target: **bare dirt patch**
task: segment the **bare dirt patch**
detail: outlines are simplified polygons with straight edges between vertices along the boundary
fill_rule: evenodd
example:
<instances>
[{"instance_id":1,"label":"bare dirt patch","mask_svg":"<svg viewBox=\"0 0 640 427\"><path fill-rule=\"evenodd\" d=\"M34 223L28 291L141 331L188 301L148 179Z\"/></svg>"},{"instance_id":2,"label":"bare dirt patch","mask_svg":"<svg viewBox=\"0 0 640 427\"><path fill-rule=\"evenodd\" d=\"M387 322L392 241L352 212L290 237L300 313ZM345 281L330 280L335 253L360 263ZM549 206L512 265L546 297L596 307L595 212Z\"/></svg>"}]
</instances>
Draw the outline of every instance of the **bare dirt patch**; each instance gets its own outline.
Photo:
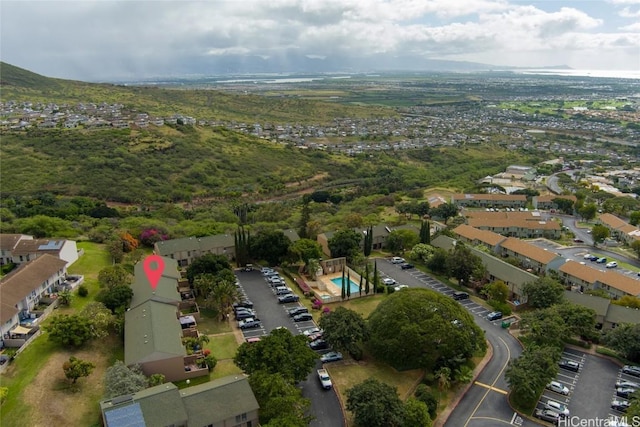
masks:
<instances>
[{"instance_id":1,"label":"bare dirt patch","mask_svg":"<svg viewBox=\"0 0 640 427\"><path fill-rule=\"evenodd\" d=\"M72 351L62 350L52 354L45 365L32 382L24 389L23 398L25 402L30 402L32 409L32 420L24 420L19 424L40 427L65 425L69 426L92 425L99 425L100 413L98 403L104 393L104 374L110 363L110 352L104 349L119 345L114 337L109 337L104 340L90 344L84 349ZM70 355L94 363L96 367L90 376L79 379L76 385L72 385L66 380L62 367L63 363L68 360Z\"/></svg>"}]
</instances>

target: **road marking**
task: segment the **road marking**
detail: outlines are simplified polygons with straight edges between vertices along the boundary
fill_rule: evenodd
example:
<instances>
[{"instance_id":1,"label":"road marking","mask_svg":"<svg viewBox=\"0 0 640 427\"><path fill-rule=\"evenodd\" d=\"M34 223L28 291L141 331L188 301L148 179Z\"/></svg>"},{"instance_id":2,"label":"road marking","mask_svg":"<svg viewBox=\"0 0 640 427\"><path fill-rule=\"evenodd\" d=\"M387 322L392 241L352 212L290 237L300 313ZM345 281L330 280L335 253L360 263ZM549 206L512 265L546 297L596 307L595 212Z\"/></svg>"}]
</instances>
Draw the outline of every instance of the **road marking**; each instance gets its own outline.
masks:
<instances>
[{"instance_id":1,"label":"road marking","mask_svg":"<svg viewBox=\"0 0 640 427\"><path fill-rule=\"evenodd\" d=\"M500 389L496 387L475 381L474 384L487 388L490 390L495 391L501 393L505 395L509 393L508 392L504 390Z\"/></svg>"},{"instance_id":2,"label":"road marking","mask_svg":"<svg viewBox=\"0 0 640 427\"><path fill-rule=\"evenodd\" d=\"M491 385L494 386L501 377L503 373L506 369L511 359L510 349L505 341L501 337L497 337L504 345L507 350L507 357L505 362L502 368ZM491 390L488 389L484 395L478 403L474 409L472 413L466 421L463 427L467 427L469 423L476 413L481 405L484 401Z\"/></svg>"}]
</instances>

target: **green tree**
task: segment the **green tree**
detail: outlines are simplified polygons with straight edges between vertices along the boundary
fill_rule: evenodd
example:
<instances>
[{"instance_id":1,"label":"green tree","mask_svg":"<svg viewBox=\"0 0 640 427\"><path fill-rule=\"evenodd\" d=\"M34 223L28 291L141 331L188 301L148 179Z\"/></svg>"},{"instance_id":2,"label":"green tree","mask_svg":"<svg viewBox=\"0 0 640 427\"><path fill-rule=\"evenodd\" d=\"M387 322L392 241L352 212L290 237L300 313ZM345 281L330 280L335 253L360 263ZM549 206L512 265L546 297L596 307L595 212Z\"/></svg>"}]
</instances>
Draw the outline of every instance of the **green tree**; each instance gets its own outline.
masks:
<instances>
[{"instance_id":1,"label":"green tree","mask_svg":"<svg viewBox=\"0 0 640 427\"><path fill-rule=\"evenodd\" d=\"M526 406L530 406L531 402L535 402L546 385L555 378L558 372L558 367L557 363L561 354L561 349L554 347L546 347L530 346L525 348L520 357L511 361L508 366L505 372L505 378L510 387L515 404Z\"/></svg>"},{"instance_id":2,"label":"green tree","mask_svg":"<svg viewBox=\"0 0 640 427\"><path fill-rule=\"evenodd\" d=\"M60 304L65 306L69 306L71 303L73 296L70 290L64 290L58 293L58 299Z\"/></svg>"},{"instance_id":3,"label":"green tree","mask_svg":"<svg viewBox=\"0 0 640 427\"><path fill-rule=\"evenodd\" d=\"M347 229L338 231L328 240L328 244L332 258L346 257L349 264L360 250L360 244L363 236L354 230Z\"/></svg>"},{"instance_id":4,"label":"green tree","mask_svg":"<svg viewBox=\"0 0 640 427\"><path fill-rule=\"evenodd\" d=\"M307 338L302 335L293 335L286 329L276 329L257 343L243 343L238 349L234 358L234 363L249 375L257 371L264 371L268 373L281 375L286 380L293 383L304 381L315 365L317 354L309 348Z\"/></svg>"},{"instance_id":5,"label":"green tree","mask_svg":"<svg viewBox=\"0 0 640 427\"><path fill-rule=\"evenodd\" d=\"M400 229L398 230L393 230L388 236L385 243L385 246L387 250L395 254L402 254L407 249L411 249L414 245L418 243L419 238L413 231L406 229Z\"/></svg>"},{"instance_id":6,"label":"green tree","mask_svg":"<svg viewBox=\"0 0 640 427\"><path fill-rule=\"evenodd\" d=\"M149 381L146 376L142 373L140 367L136 365L130 368L125 365L122 361L118 360L110 367L106 369L105 376L105 398L112 398L132 394L142 390L149 386Z\"/></svg>"},{"instance_id":7,"label":"green tree","mask_svg":"<svg viewBox=\"0 0 640 427\"><path fill-rule=\"evenodd\" d=\"M446 273L447 269L449 254L445 249L439 248L435 248L430 256L426 262L427 267L432 271L436 273Z\"/></svg>"},{"instance_id":8,"label":"green tree","mask_svg":"<svg viewBox=\"0 0 640 427\"><path fill-rule=\"evenodd\" d=\"M152 387L166 383L166 380L165 375L161 374L157 373L159 374L153 374L148 378L149 387Z\"/></svg>"},{"instance_id":9,"label":"green tree","mask_svg":"<svg viewBox=\"0 0 640 427\"><path fill-rule=\"evenodd\" d=\"M557 206L560 211L568 215L569 215L573 214L574 204L575 203L571 200L566 198L557 197L557 198L552 199L552 203L553 203Z\"/></svg>"},{"instance_id":10,"label":"green tree","mask_svg":"<svg viewBox=\"0 0 640 427\"><path fill-rule=\"evenodd\" d=\"M106 267L101 270L98 274L98 282L100 286L106 288L110 289L122 285L130 285L132 278L132 276L123 265L117 265Z\"/></svg>"},{"instance_id":11,"label":"green tree","mask_svg":"<svg viewBox=\"0 0 640 427\"><path fill-rule=\"evenodd\" d=\"M614 304L622 306L636 309L640 309L640 298L632 296L633 295L626 295L616 300L612 300L611 303Z\"/></svg>"},{"instance_id":12,"label":"green tree","mask_svg":"<svg viewBox=\"0 0 640 427\"><path fill-rule=\"evenodd\" d=\"M431 226L429 221L422 221L419 236L419 243L423 244L430 245L431 237L430 230Z\"/></svg>"},{"instance_id":13,"label":"green tree","mask_svg":"<svg viewBox=\"0 0 640 427\"><path fill-rule=\"evenodd\" d=\"M133 291L129 285L124 284L120 285L117 285L110 288L106 288L101 290L96 297L96 300L102 303L114 313L118 312L120 310L125 310L129 305L133 296Z\"/></svg>"},{"instance_id":14,"label":"green tree","mask_svg":"<svg viewBox=\"0 0 640 427\"><path fill-rule=\"evenodd\" d=\"M478 276L484 267L481 260L477 255L473 254L469 247L459 241L447 258L446 263L447 269L452 276L456 278L460 285L467 286L472 276Z\"/></svg>"},{"instance_id":15,"label":"green tree","mask_svg":"<svg viewBox=\"0 0 640 427\"><path fill-rule=\"evenodd\" d=\"M438 382L438 387L440 395L448 390L451 384L451 369L447 367L440 367L436 372L435 377Z\"/></svg>"},{"instance_id":16,"label":"green tree","mask_svg":"<svg viewBox=\"0 0 640 427\"><path fill-rule=\"evenodd\" d=\"M436 367L436 363L455 369L477 351L485 351L484 333L475 323L471 315L459 304L451 298L428 289L412 288L394 293L380 303L370 315L367 323L369 331L368 346L374 356L398 369L411 369L415 368L432 369ZM457 319L464 327L451 323Z\"/></svg>"},{"instance_id":17,"label":"green tree","mask_svg":"<svg viewBox=\"0 0 640 427\"><path fill-rule=\"evenodd\" d=\"M365 235L364 248L364 256L366 257L370 256L371 253L373 248L373 226L369 226Z\"/></svg>"},{"instance_id":18,"label":"green tree","mask_svg":"<svg viewBox=\"0 0 640 427\"><path fill-rule=\"evenodd\" d=\"M253 259L263 260L267 261L270 265L279 265L286 257L289 251L289 247L291 243L290 239L281 231L265 231L257 233L251 240L251 255Z\"/></svg>"},{"instance_id":19,"label":"green tree","mask_svg":"<svg viewBox=\"0 0 640 427\"><path fill-rule=\"evenodd\" d=\"M75 384L79 378L89 376L95 367L93 363L79 359L74 356L71 356L68 361L64 362L62 367L66 377L69 381L70 379L73 384Z\"/></svg>"},{"instance_id":20,"label":"green tree","mask_svg":"<svg viewBox=\"0 0 640 427\"><path fill-rule=\"evenodd\" d=\"M337 307L336 309L322 316L319 322L319 326L324 330L324 338L334 349L342 351L348 351L356 344L366 340L368 333L366 323L360 314L344 307Z\"/></svg>"},{"instance_id":21,"label":"green tree","mask_svg":"<svg viewBox=\"0 0 640 427\"><path fill-rule=\"evenodd\" d=\"M601 243L607 238L609 237L610 233L609 229L603 225L598 224L598 225L593 226L592 231L592 237L594 242L594 246Z\"/></svg>"},{"instance_id":22,"label":"green tree","mask_svg":"<svg viewBox=\"0 0 640 427\"><path fill-rule=\"evenodd\" d=\"M209 273L214 275L225 269L231 271L231 266L227 257L223 255L212 254L210 253L194 259L187 269L187 278L190 284L194 283L195 278L201 274Z\"/></svg>"},{"instance_id":23,"label":"green tree","mask_svg":"<svg viewBox=\"0 0 640 427\"><path fill-rule=\"evenodd\" d=\"M533 282L526 283L522 288L523 294L527 297L529 305L533 308L546 308L564 301L564 286L554 279L548 276L545 276L537 279Z\"/></svg>"},{"instance_id":24,"label":"green tree","mask_svg":"<svg viewBox=\"0 0 640 427\"><path fill-rule=\"evenodd\" d=\"M302 261L306 265L308 265L310 259L318 259L322 258L322 249L319 243L313 240L302 238L297 240L290 245L289 250L291 258L297 261Z\"/></svg>"},{"instance_id":25,"label":"green tree","mask_svg":"<svg viewBox=\"0 0 640 427\"><path fill-rule=\"evenodd\" d=\"M369 273L370 275L369 268L369 262L367 262L365 268L365 294L368 295L371 289L370 290ZM375 294L375 289L374 292Z\"/></svg>"},{"instance_id":26,"label":"green tree","mask_svg":"<svg viewBox=\"0 0 640 427\"><path fill-rule=\"evenodd\" d=\"M568 336L579 336L585 339L594 339L597 334L597 330L595 329L596 319L596 314L595 310L584 306L567 302L563 302L552 307L559 313L563 323L567 329Z\"/></svg>"},{"instance_id":27,"label":"green tree","mask_svg":"<svg viewBox=\"0 0 640 427\"><path fill-rule=\"evenodd\" d=\"M341 283L341 297L343 301L346 297L346 284L345 271L343 268L342 272Z\"/></svg>"},{"instance_id":28,"label":"green tree","mask_svg":"<svg viewBox=\"0 0 640 427\"><path fill-rule=\"evenodd\" d=\"M380 288L381 281L377 267L377 261L374 261L373 283L373 294L377 293L379 288Z\"/></svg>"},{"instance_id":29,"label":"green tree","mask_svg":"<svg viewBox=\"0 0 640 427\"><path fill-rule=\"evenodd\" d=\"M91 302L82 309L79 315L90 321L90 326L93 338L101 339L107 337L112 329L113 330L116 323L115 315L103 304L99 302Z\"/></svg>"},{"instance_id":30,"label":"green tree","mask_svg":"<svg viewBox=\"0 0 640 427\"><path fill-rule=\"evenodd\" d=\"M259 420L261 425L277 427L279 426L296 427L307 427L312 418L307 415L311 401L302 397L302 391L292 383L279 375L258 370L251 374L249 378L249 383L259 405Z\"/></svg>"},{"instance_id":31,"label":"green tree","mask_svg":"<svg viewBox=\"0 0 640 427\"><path fill-rule=\"evenodd\" d=\"M596 204L594 203L587 203L578 209L578 214L587 222L595 218L598 209Z\"/></svg>"},{"instance_id":32,"label":"green tree","mask_svg":"<svg viewBox=\"0 0 640 427\"><path fill-rule=\"evenodd\" d=\"M523 313L521 317L521 328L525 335L523 339L527 344L534 344L538 346L550 346L562 348L564 345L563 341L568 337L568 329L562 318L553 307Z\"/></svg>"},{"instance_id":33,"label":"green tree","mask_svg":"<svg viewBox=\"0 0 640 427\"><path fill-rule=\"evenodd\" d=\"M353 413L355 426L364 427L398 427L403 425L404 415L404 410L402 402L398 396L397 389L386 384L374 378L368 378L363 382L354 386L346 391L346 409Z\"/></svg>"},{"instance_id":34,"label":"green tree","mask_svg":"<svg viewBox=\"0 0 640 427\"><path fill-rule=\"evenodd\" d=\"M414 395L416 399L420 400L422 402L427 406L430 417L433 419L436 417L436 413L438 404L438 398L431 388L425 384L419 384L416 388Z\"/></svg>"},{"instance_id":35,"label":"green tree","mask_svg":"<svg viewBox=\"0 0 640 427\"><path fill-rule=\"evenodd\" d=\"M498 280L487 285L483 287L482 293L488 296L489 300L497 301L499 303L506 303L507 299L510 292L508 287L502 280Z\"/></svg>"},{"instance_id":36,"label":"green tree","mask_svg":"<svg viewBox=\"0 0 640 427\"><path fill-rule=\"evenodd\" d=\"M300 220L298 224L298 234L301 239L309 238L307 229L307 225L311 219L310 198L306 197L303 197L303 201Z\"/></svg>"},{"instance_id":37,"label":"green tree","mask_svg":"<svg viewBox=\"0 0 640 427\"><path fill-rule=\"evenodd\" d=\"M220 280L215 283L213 288L207 296L207 308L211 308L217 311L220 315L221 319L225 319L232 310L233 303L239 300L241 296L241 294L234 282L227 280Z\"/></svg>"},{"instance_id":38,"label":"green tree","mask_svg":"<svg viewBox=\"0 0 640 427\"><path fill-rule=\"evenodd\" d=\"M43 329L49 334L49 340L61 345L77 347L81 346L92 338L92 332L90 320L78 315L63 315L54 316L48 324L43 325Z\"/></svg>"},{"instance_id":39,"label":"green tree","mask_svg":"<svg viewBox=\"0 0 640 427\"><path fill-rule=\"evenodd\" d=\"M196 295L200 296L208 296L213 290L216 285L216 275L209 273L204 273L196 276L193 281L192 286L194 291Z\"/></svg>"},{"instance_id":40,"label":"green tree","mask_svg":"<svg viewBox=\"0 0 640 427\"><path fill-rule=\"evenodd\" d=\"M435 248L429 244L423 243L419 243L414 245L409 256L413 259L419 260L425 263L430 259L434 252Z\"/></svg>"},{"instance_id":41,"label":"green tree","mask_svg":"<svg viewBox=\"0 0 640 427\"><path fill-rule=\"evenodd\" d=\"M250 232L245 230L243 226L239 226L234 234L235 252L236 263L237 267L241 267L246 265L250 259L249 255L250 251L250 243L251 239Z\"/></svg>"},{"instance_id":42,"label":"green tree","mask_svg":"<svg viewBox=\"0 0 640 427\"><path fill-rule=\"evenodd\" d=\"M604 335L603 340L606 345L616 351L622 356L627 359L634 362L640 362L640 324L633 324L625 323L619 325L615 328L607 331Z\"/></svg>"},{"instance_id":43,"label":"green tree","mask_svg":"<svg viewBox=\"0 0 640 427\"><path fill-rule=\"evenodd\" d=\"M423 402L411 396L404 404L404 420L403 427L432 427L432 420L429 413L427 405Z\"/></svg>"},{"instance_id":44,"label":"green tree","mask_svg":"<svg viewBox=\"0 0 640 427\"><path fill-rule=\"evenodd\" d=\"M634 211L629 213L629 223L632 225L636 226L640 224L640 211Z\"/></svg>"},{"instance_id":45,"label":"green tree","mask_svg":"<svg viewBox=\"0 0 640 427\"><path fill-rule=\"evenodd\" d=\"M631 244L631 249L635 252L636 256L640 259L640 240L634 240Z\"/></svg>"},{"instance_id":46,"label":"green tree","mask_svg":"<svg viewBox=\"0 0 640 427\"><path fill-rule=\"evenodd\" d=\"M431 209L432 216L442 218L446 226L449 219L458 215L458 208L455 204L451 203L445 203L435 208Z\"/></svg>"},{"instance_id":47,"label":"green tree","mask_svg":"<svg viewBox=\"0 0 640 427\"><path fill-rule=\"evenodd\" d=\"M124 252L122 242L117 236L112 239L108 241L107 246L109 253L112 258L114 263L118 264L122 262L124 258Z\"/></svg>"}]
</instances>

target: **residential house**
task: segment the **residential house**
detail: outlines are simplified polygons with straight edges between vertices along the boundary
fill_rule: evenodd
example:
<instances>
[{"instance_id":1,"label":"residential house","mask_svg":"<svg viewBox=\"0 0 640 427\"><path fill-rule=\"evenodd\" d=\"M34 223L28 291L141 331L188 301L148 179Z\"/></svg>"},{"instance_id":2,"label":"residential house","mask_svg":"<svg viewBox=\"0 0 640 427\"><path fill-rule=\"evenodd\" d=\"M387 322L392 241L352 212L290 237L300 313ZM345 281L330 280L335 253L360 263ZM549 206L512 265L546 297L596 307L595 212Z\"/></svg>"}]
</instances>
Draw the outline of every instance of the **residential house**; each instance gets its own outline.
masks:
<instances>
[{"instance_id":1,"label":"residential house","mask_svg":"<svg viewBox=\"0 0 640 427\"><path fill-rule=\"evenodd\" d=\"M232 375L180 390L173 383L167 383L146 389L132 394L104 400L100 404L104 427L134 426L161 427L169 426L180 427L196 426L227 427L255 427L259 426L258 415L259 406L245 376L241 375Z\"/></svg>"},{"instance_id":2,"label":"residential house","mask_svg":"<svg viewBox=\"0 0 640 427\"><path fill-rule=\"evenodd\" d=\"M568 260L558 268L562 282L576 291L583 292L590 290L602 289L608 293L610 298L617 299L625 295L640 296L640 280L622 274L615 271L609 270L604 272L593 268L587 265L572 260Z\"/></svg>"},{"instance_id":3,"label":"residential house","mask_svg":"<svg viewBox=\"0 0 640 427\"><path fill-rule=\"evenodd\" d=\"M188 237L156 242L154 245L154 252L159 255L171 258L176 260L180 268L185 268L189 266L194 259L209 253L220 255L224 255L231 259L235 256L235 240L233 235L227 234L216 235L203 237Z\"/></svg>"},{"instance_id":4,"label":"residential house","mask_svg":"<svg viewBox=\"0 0 640 427\"><path fill-rule=\"evenodd\" d=\"M525 284L533 282L538 279L538 276L512 265L493 255L472 247L471 248L472 253L480 258L486 270L486 275L485 279L491 282L499 280L503 281L508 287L510 291L509 299L513 301L515 305L526 302L526 298L521 290ZM432 240L432 245L449 251L453 249L458 241L445 235L440 235Z\"/></svg>"},{"instance_id":5,"label":"residential house","mask_svg":"<svg viewBox=\"0 0 640 427\"><path fill-rule=\"evenodd\" d=\"M44 254L48 254L53 255L65 261L67 268L78 259L78 249L75 241L63 239L58 240L42 239L21 239L15 246L12 252L12 261L16 264L21 264L34 259Z\"/></svg>"},{"instance_id":6,"label":"residential house","mask_svg":"<svg viewBox=\"0 0 640 427\"><path fill-rule=\"evenodd\" d=\"M523 238L544 238L556 239L561 237L561 226L557 221L540 219L537 221L533 221L520 219L510 218L499 219L467 218L467 224L478 229L491 231L505 236Z\"/></svg>"},{"instance_id":7,"label":"residential house","mask_svg":"<svg viewBox=\"0 0 640 427\"><path fill-rule=\"evenodd\" d=\"M604 298L582 293L569 291L565 291L565 297L569 302L593 309L595 313L596 324L602 325L602 330L608 330L614 328L618 325L623 323L640 324L640 310L629 308L611 303L611 300Z\"/></svg>"},{"instance_id":8,"label":"residential house","mask_svg":"<svg viewBox=\"0 0 640 427\"><path fill-rule=\"evenodd\" d=\"M553 201L556 199L564 199L572 201L575 205L577 199L575 195L560 195L550 194L548 195L535 196L532 198L532 202L534 209L545 210L551 210L558 209L558 205Z\"/></svg>"},{"instance_id":9,"label":"residential house","mask_svg":"<svg viewBox=\"0 0 640 427\"><path fill-rule=\"evenodd\" d=\"M623 220L612 214L608 213L604 213L599 216L598 221L601 225L605 226L610 232L610 237L616 240L620 241L624 241L624 236L625 232L621 230L625 228L630 225Z\"/></svg>"},{"instance_id":10,"label":"residential house","mask_svg":"<svg viewBox=\"0 0 640 427\"><path fill-rule=\"evenodd\" d=\"M556 253L547 250L531 244L516 238L510 237L500 242L498 253L504 258L508 257L515 258L519 262L521 267L539 275L544 275L550 268L555 269L564 263L565 259Z\"/></svg>"},{"instance_id":11,"label":"residential house","mask_svg":"<svg viewBox=\"0 0 640 427\"><path fill-rule=\"evenodd\" d=\"M0 234L0 265L5 265L13 262L13 252L16 246L21 240L25 239L33 239L33 237L28 235L20 234Z\"/></svg>"},{"instance_id":12,"label":"residential house","mask_svg":"<svg viewBox=\"0 0 640 427\"><path fill-rule=\"evenodd\" d=\"M3 342L12 337L13 331L25 322L29 325L33 325L36 320L34 311L40 300L44 296L54 293L57 285L64 283L66 274L66 262L52 255L46 254L24 264L4 277L0 281L0 330Z\"/></svg>"},{"instance_id":13,"label":"residential house","mask_svg":"<svg viewBox=\"0 0 640 427\"><path fill-rule=\"evenodd\" d=\"M386 240L391 232L403 229L407 229L415 233L416 235L419 234L419 229L412 225L403 225L394 227L390 227L386 225L377 225L372 227L372 234L373 238L372 247L373 250L379 250L385 247ZM317 241L322 248L324 255L331 257L331 252L328 243L330 239L334 236L335 232L330 231L328 232L322 233L317 236ZM361 234L360 247L364 249L364 239L369 228L365 228L357 229L356 227L355 231Z\"/></svg>"},{"instance_id":14,"label":"residential house","mask_svg":"<svg viewBox=\"0 0 640 427\"><path fill-rule=\"evenodd\" d=\"M457 236L458 240L462 241L472 246L482 245L492 251L496 251L498 245L507 238L491 231L478 229L465 224L461 224L452 231Z\"/></svg>"},{"instance_id":15,"label":"residential house","mask_svg":"<svg viewBox=\"0 0 640 427\"><path fill-rule=\"evenodd\" d=\"M527 201L526 195L489 194L480 193L478 194L467 194L454 194L451 198L451 203L452 203L461 208L467 207L478 208L525 208Z\"/></svg>"}]
</instances>

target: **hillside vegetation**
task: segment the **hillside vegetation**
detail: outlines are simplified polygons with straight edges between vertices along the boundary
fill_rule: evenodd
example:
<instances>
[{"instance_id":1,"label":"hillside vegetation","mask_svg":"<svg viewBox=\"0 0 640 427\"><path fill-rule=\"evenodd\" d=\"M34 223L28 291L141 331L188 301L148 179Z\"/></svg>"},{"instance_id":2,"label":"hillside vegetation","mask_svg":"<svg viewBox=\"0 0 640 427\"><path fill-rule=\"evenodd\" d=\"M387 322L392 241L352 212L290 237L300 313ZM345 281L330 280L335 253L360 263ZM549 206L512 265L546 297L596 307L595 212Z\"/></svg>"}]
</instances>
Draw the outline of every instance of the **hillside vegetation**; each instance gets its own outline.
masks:
<instances>
[{"instance_id":1,"label":"hillside vegetation","mask_svg":"<svg viewBox=\"0 0 640 427\"><path fill-rule=\"evenodd\" d=\"M176 114L188 115L198 118L254 123L252 122L302 123L330 123L334 118L345 117L379 117L395 115L393 110L380 107L348 106L326 102L301 99L295 96L269 97L247 94L235 94L212 90L190 89L186 90L152 87L132 87L109 84L99 84L48 78L0 61L1 100L5 102L10 100L49 103L94 103L123 104L126 108L154 115L165 116Z\"/></svg>"}]
</instances>

